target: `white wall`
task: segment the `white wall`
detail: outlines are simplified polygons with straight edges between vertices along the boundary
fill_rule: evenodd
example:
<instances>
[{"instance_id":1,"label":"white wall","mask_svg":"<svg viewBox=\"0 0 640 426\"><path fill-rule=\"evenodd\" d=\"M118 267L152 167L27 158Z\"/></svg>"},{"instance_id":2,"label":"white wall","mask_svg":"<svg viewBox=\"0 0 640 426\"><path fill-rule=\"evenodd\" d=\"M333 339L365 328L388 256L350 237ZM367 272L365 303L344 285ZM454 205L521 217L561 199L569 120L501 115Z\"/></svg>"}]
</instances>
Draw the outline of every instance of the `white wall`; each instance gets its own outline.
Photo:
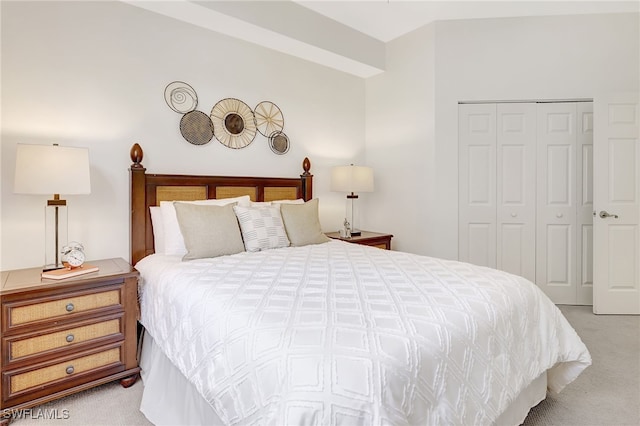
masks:
<instances>
[{"instance_id":1,"label":"white wall","mask_svg":"<svg viewBox=\"0 0 640 426\"><path fill-rule=\"evenodd\" d=\"M458 173L457 101L474 100L558 99L592 98L603 92L638 89L640 76L639 61L640 39L638 14L613 14L554 17L487 19L438 22L394 41L388 45L388 58L406 54L407 61L388 61L386 73L367 81L367 157L376 169L378 182L385 182L368 207L376 212L367 225L395 232L395 247L433 256L456 259L458 255ZM380 136L379 120L387 116L386 135ZM410 118L413 122L407 126L399 118ZM434 73L428 69L431 63L435 66ZM410 223L402 223L408 214ZM427 222L421 227L417 219ZM381 203L384 198L395 202ZM429 116L430 104L434 113Z\"/></svg>"},{"instance_id":2,"label":"white wall","mask_svg":"<svg viewBox=\"0 0 640 426\"><path fill-rule=\"evenodd\" d=\"M69 238L83 241L91 258L129 256L128 152L132 142L139 142L145 150L144 165L152 172L297 176L302 158L310 156L315 177L315 195L321 197L321 222L326 231L338 229L344 216L345 195L329 192L329 167L353 162L375 167L376 192L361 195L362 229L394 233L393 248L447 258L457 258L457 179L457 101L465 100L592 98L600 92L638 88L639 17L635 14L445 21L431 24L387 44L387 72L364 80L117 2L1 2L2 34L2 142L1 159L2 195L0 268L7 269L41 264L43 256L43 208L47 197L12 194L16 143L54 143L89 147L92 165L92 195L69 197ZM199 94L199 109L207 114L216 102L226 97L240 98L252 107L263 99L273 101L282 109L292 148L285 156L273 155L260 135L247 149L229 150L215 141L200 147L187 143L178 132L179 115L168 108L163 99L164 86L175 79L189 82Z\"/></svg>"},{"instance_id":3,"label":"white wall","mask_svg":"<svg viewBox=\"0 0 640 426\"><path fill-rule=\"evenodd\" d=\"M367 79L366 136L367 143L366 152L367 164L374 169L375 183L375 192L362 195L365 207L362 212L363 229L393 233L392 247L397 250L422 253L429 252L431 228L435 175L431 162L434 158L434 66L434 25L429 25L387 44L387 71L383 74Z\"/></svg>"},{"instance_id":4,"label":"white wall","mask_svg":"<svg viewBox=\"0 0 640 426\"><path fill-rule=\"evenodd\" d=\"M84 242L89 258L120 257L129 259L129 147L135 142L140 143L146 153L143 162L149 172L297 177L302 171L301 162L306 155L311 159L314 178L314 195L321 198L321 222L326 231L338 229L344 215L344 196L329 191L329 167L364 159L364 80L221 35L118 2L1 2L2 35L2 141L1 160L2 194L0 267L4 270L43 264L44 258L44 206L48 197L13 194L16 143L86 146L90 150L92 193L87 196L63 196L69 203L69 239ZM209 114L215 103L226 97L240 98L251 107L266 99L277 104L285 116L285 132L291 140L291 150L283 157L273 154L260 134L247 149L230 150L214 140L203 146L194 146L183 140L178 128L180 116L169 108L164 101L164 87L173 80L184 80L193 86L199 97L198 110Z\"/></svg>"}]
</instances>

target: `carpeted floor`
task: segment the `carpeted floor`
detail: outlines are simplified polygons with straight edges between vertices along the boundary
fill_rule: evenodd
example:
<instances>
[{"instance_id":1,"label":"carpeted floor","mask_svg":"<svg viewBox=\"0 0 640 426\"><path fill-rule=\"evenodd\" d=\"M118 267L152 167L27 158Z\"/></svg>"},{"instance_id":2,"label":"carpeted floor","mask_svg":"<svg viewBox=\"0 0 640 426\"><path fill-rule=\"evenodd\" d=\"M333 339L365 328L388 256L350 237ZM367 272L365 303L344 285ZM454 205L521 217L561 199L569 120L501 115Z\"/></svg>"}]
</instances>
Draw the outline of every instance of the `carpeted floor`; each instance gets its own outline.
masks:
<instances>
[{"instance_id":1,"label":"carpeted floor","mask_svg":"<svg viewBox=\"0 0 640 426\"><path fill-rule=\"evenodd\" d=\"M593 363L581 376L558 395L549 395L546 400L533 408L523 426L609 426L640 425L640 316L597 316L592 314L591 307L581 306L560 306L562 311L581 337L591 352ZM122 388L117 382L108 384L35 408L26 414L32 417L15 420L11 425L20 426L38 426L51 425L60 426L91 425L151 425L138 409L143 385L139 380L135 385L127 389Z\"/></svg>"},{"instance_id":2,"label":"carpeted floor","mask_svg":"<svg viewBox=\"0 0 640 426\"><path fill-rule=\"evenodd\" d=\"M578 378L557 395L549 394L545 400L532 409L524 424L526 426L548 425L605 426L640 425L640 316L594 315L590 306L560 306L561 310L576 330L590 351L593 363Z\"/></svg>"}]
</instances>

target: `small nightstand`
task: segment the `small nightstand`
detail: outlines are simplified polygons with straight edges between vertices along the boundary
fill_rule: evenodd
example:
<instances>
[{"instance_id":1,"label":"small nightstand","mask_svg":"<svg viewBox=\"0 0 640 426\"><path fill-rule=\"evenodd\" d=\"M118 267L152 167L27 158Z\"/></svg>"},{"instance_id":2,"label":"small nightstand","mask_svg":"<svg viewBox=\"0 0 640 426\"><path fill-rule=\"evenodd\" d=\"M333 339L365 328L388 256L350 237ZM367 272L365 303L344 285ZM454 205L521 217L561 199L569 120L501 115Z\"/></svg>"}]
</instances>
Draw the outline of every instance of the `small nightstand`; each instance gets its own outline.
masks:
<instances>
[{"instance_id":1,"label":"small nightstand","mask_svg":"<svg viewBox=\"0 0 640 426\"><path fill-rule=\"evenodd\" d=\"M394 235L388 234L371 232L365 231L361 231L361 235L348 238L341 238L338 232L325 233L329 238L338 239L348 242L358 244L371 246L389 250L391 249L391 240Z\"/></svg>"},{"instance_id":2,"label":"small nightstand","mask_svg":"<svg viewBox=\"0 0 640 426\"><path fill-rule=\"evenodd\" d=\"M0 424L5 424L13 411L25 409L115 380L120 380L124 387L131 386L137 378L139 371L137 356L137 294L138 272L124 259L106 259L88 262L99 267L99 271L61 280L40 279L41 268L3 271L0 278L1 332Z\"/></svg>"}]
</instances>

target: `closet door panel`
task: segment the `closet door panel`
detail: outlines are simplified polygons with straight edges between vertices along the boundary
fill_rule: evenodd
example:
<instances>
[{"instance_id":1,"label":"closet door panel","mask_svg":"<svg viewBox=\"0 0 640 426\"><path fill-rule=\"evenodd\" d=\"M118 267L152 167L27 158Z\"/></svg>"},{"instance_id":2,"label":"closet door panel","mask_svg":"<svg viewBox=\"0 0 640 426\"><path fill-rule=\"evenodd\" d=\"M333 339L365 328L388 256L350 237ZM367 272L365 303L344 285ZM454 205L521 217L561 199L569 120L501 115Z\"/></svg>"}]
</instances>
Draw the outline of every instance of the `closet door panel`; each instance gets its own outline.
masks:
<instances>
[{"instance_id":1,"label":"closet door panel","mask_svg":"<svg viewBox=\"0 0 640 426\"><path fill-rule=\"evenodd\" d=\"M496 129L495 123L496 111L495 104L459 104L459 260L485 266L496 267Z\"/></svg>"},{"instance_id":2,"label":"closet door panel","mask_svg":"<svg viewBox=\"0 0 640 426\"><path fill-rule=\"evenodd\" d=\"M576 246L579 250L576 259L576 269L577 295L576 304L583 305L592 305L593 301L593 214L594 210L593 199L593 102L588 102L577 103L577 141L576 148L577 158L576 163L577 225L577 239Z\"/></svg>"},{"instance_id":3,"label":"closet door panel","mask_svg":"<svg viewBox=\"0 0 640 426\"><path fill-rule=\"evenodd\" d=\"M537 250L536 282L555 303L572 304L576 301L576 155L576 103L539 103L537 107L537 120L538 124L537 141L538 160L537 171Z\"/></svg>"},{"instance_id":4,"label":"closet door panel","mask_svg":"<svg viewBox=\"0 0 640 426\"><path fill-rule=\"evenodd\" d=\"M532 103L504 103L497 105L497 144L496 148L497 160L497 268L509 272L522 276L535 282L535 198L536 154L536 105Z\"/></svg>"},{"instance_id":5,"label":"closet door panel","mask_svg":"<svg viewBox=\"0 0 640 426\"><path fill-rule=\"evenodd\" d=\"M574 275L571 266L571 259L573 248L572 240L573 230L573 226L566 224L547 224L545 229L546 243L546 257L545 261L546 265L546 281L549 286L563 287L570 286Z\"/></svg>"}]
</instances>

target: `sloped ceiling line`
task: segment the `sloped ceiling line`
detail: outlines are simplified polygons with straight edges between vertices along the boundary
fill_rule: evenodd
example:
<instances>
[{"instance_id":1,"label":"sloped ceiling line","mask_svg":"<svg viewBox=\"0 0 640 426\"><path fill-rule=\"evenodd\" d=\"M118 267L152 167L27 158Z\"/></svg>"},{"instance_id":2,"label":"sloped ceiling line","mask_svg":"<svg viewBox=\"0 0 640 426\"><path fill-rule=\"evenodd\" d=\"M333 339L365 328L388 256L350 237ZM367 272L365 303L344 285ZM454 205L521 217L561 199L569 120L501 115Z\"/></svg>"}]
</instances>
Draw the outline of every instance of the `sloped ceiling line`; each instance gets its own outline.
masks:
<instances>
[{"instance_id":1,"label":"sloped ceiling line","mask_svg":"<svg viewBox=\"0 0 640 426\"><path fill-rule=\"evenodd\" d=\"M281 0L277 1L225 0L173 0L165 1L121 0L122 2L255 44L364 78L381 73L385 70L385 43L432 22L441 20L614 13L639 13L640 1L467 1L401 0L337 1Z\"/></svg>"}]
</instances>

